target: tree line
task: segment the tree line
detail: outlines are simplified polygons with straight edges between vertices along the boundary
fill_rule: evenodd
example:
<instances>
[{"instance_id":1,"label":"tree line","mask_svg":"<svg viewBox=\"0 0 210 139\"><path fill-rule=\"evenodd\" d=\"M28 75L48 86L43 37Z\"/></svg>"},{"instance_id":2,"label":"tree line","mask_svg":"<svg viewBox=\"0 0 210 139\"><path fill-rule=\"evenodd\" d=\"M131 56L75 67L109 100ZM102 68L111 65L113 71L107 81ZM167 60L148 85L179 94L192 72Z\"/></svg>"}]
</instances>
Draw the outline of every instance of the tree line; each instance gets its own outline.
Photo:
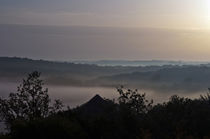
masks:
<instances>
[{"instance_id":1,"label":"tree line","mask_svg":"<svg viewBox=\"0 0 210 139\"><path fill-rule=\"evenodd\" d=\"M48 94L48 90L43 87L44 83L40 78L40 73L36 71L28 75L18 87L16 93L10 93L7 99L0 98L0 113L1 121L5 122L8 132L0 135L0 138L11 139L44 139L48 138L55 139L186 139L193 139L210 138L210 94L202 95L196 99L191 99L177 96L177 95L172 96L169 101L159 104L153 104L153 101L146 99L146 94L139 93L138 90L127 89L122 86L117 88L119 96L117 100L102 99L98 96L89 102L76 108L70 109L63 109L64 106L60 100L56 100L52 103Z\"/></svg>"}]
</instances>

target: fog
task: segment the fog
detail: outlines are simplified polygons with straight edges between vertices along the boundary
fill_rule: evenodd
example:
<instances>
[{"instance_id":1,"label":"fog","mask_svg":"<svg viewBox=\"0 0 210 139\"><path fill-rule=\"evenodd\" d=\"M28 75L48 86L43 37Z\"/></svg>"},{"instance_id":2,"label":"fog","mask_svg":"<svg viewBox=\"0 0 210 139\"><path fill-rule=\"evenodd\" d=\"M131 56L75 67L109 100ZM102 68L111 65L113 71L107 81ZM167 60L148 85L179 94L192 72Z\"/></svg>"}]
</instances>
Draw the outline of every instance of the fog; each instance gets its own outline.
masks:
<instances>
[{"instance_id":1,"label":"fog","mask_svg":"<svg viewBox=\"0 0 210 139\"><path fill-rule=\"evenodd\" d=\"M44 87L48 88L49 93L48 91L51 100L58 99L62 100L65 106L75 107L81 105L85 103L97 94L98 94L102 97L107 98L112 100L114 99L116 100L118 96L118 93L114 87L79 87L67 86L45 85ZM155 104L165 102L169 100L172 95L178 95L184 97L194 98L198 98L201 94L206 94L207 90L202 91L188 92L188 93L181 91L175 92L161 93L163 92L154 91L150 89L144 89L138 88L139 93L146 93L147 100L148 99L153 99ZM0 83L0 96L4 98L8 98L9 93L14 92L16 92L17 88L17 86L21 83L1 82Z\"/></svg>"},{"instance_id":2,"label":"fog","mask_svg":"<svg viewBox=\"0 0 210 139\"><path fill-rule=\"evenodd\" d=\"M98 87L90 86L88 87L64 85L53 85L47 84L43 86L48 89L48 93L52 101L56 99L60 99L63 103L66 109L68 105L70 108L74 108L83 104L87 102L98 93L101 97L106 98L113 100L117 100L118 96L119 96L117 91L115 87ZM182 90L174 90L171 88L167 89L169 90L164 89L164 87L157 89L159 88L151 88L143 86L141 87L131 87L131 89L138 89L139 93L146 93L146 98L148 99L152 99L154 100L154 104L165 102L169 100L172 95L178 95L182 97L186 97L194 99L195 98L199 98L201 94L204 95L207 93L207 90L198 89L198 90L184 90L184 86ZM7 98L8 96L11 92L15 93L17 89L17 86L19 86L20 82L11 81L3 80L5 81L0 81L0 97ZM0 122L0 132L7 132L3 129L5 128L4 124ZM18 81L20 81L19 78Z\"/></svg>"}]
</instances>

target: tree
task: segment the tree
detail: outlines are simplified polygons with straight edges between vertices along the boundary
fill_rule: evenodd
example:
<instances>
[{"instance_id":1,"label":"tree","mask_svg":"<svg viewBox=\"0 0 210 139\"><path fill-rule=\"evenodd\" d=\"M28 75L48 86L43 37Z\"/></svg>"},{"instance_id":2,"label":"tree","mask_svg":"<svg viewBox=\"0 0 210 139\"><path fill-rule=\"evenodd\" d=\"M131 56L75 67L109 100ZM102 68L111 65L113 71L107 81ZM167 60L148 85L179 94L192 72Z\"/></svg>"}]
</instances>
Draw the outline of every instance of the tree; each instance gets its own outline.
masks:
<instances>
[{"instance_id":1,"label":"tree","mask_svg":"<svg viewBox=\"0 0 210 139\"><path fill-rule=\"evenodd\" d=\"M122 85L121 87L117 88L117 91L119 94L120 95L118 99L120 105L122 105L126 106L130 109L134 111L135 113L139 114L143 114L147 112L148 110L152 108L153 100L149 101L145 98L146 94L145 93L143 94L139 94L137 89L133 90L129 89L126 90Z\"/></svg>"},{"instance_id":2,"label":"tree","mask_svg":"<svg viewBox=\"0 0 210 139\"><path fill-rule=\"evenodd\" d=\"M40 79L40 73L36 71L35 71L28 75L27 79L23 79L23 82L17 88L17 93L10 93L9 97L8 99L4 99L0 98L0 112L1 120L5 121L8 126L9 126L16 120L24 120L28 121L33 120L37 118L44 118L50 115L51 114L55 113L60 110L63 106L61 102L62 101L56 100L54 105L51 106L50 103L51 101L48 94L48 90L47 88L43 88L44 82L43 84L43 80Z\"/></svg>"}]
</instances>

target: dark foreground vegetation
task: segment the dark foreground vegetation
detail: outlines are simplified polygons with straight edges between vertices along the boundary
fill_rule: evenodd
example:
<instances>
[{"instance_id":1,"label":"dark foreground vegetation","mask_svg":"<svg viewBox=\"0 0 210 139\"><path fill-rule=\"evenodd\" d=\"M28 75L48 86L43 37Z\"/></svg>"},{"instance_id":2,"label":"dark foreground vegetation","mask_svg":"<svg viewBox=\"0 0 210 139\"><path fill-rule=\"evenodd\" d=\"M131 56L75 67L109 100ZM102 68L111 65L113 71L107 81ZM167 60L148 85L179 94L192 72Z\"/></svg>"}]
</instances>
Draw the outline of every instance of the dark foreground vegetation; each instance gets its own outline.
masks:
<instances>
[{"instance_id":1,"label":"dark foreground vegetation","mask_svg":"<svg viewBox=\"0 0 210 139\"><path fill-rule=\"evenodd\" d=\"M5 122L9 131L0 137L0 138L11 139L82 139L172 139L195 139L210 138L210 95L202 96L199 98L194 100L177 96L172 96L169 101L162 104L158 104L154 105L152 100L150 101L146 99L145 94L139 94L137 90L124 89L123 87L116 88L119 94L119 98L116 101L112 100L104 99L97 95L88 102L76 108L64 110L61 102L57 100L52 104L47 93L47 89L42 88L43 82L40 78L40 73L34 72L28 75L28 76L18 88L17 93L11 93L8 99L0 99L0 108L1 120Z\"/></svg>"}]
</instances>

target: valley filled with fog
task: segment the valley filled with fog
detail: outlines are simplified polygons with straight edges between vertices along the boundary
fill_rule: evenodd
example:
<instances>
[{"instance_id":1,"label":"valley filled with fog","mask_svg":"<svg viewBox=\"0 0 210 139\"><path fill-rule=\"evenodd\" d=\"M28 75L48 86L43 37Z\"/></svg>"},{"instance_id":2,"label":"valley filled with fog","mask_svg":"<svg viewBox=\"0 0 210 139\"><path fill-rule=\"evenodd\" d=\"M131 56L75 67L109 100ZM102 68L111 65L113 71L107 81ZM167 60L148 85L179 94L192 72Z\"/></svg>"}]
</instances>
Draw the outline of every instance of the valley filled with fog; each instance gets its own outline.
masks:
<instances>
[{"instance_id":1,"label":"valley filled with fog","mask_svg":"<svg viewBox=\"0 0 210 139\"><path fill-rule=\"evenodd\" d=\"M86 62L74 64L75 63L61 62L55 62L40 60L35 60L19 58L12 58L2 57L0 60L0 97L7 97L10 92L16 92L18 86L27 75L29 73L36 70L42 73L42 78L45 83L45 87L49 89L49 94L52 99L61 99L64 103L66 105L73 107L80 105L86 102L95 95L98 94L105 98L114 99L118 97L118 94L115 88L123 85L125 88L138 89L140 93L146 93L147 99L153 99L155 103L167 102L171 96L176 94L177 95L192 98L197 98L202 94L206 94L208 91L210 79L210 67L207 62L206 64L199 63L183 64L181 65L176 62L165 62L168 65L158 65L158 63L165 63L162 61L147 61L147 66L142 66L141 61L137 62L140 65L136 66L120 65L124 62L120 62L117 66L91 64ZM116 63L116 61L112 61L111 63Z\"/></svg>"}]
</instances>

